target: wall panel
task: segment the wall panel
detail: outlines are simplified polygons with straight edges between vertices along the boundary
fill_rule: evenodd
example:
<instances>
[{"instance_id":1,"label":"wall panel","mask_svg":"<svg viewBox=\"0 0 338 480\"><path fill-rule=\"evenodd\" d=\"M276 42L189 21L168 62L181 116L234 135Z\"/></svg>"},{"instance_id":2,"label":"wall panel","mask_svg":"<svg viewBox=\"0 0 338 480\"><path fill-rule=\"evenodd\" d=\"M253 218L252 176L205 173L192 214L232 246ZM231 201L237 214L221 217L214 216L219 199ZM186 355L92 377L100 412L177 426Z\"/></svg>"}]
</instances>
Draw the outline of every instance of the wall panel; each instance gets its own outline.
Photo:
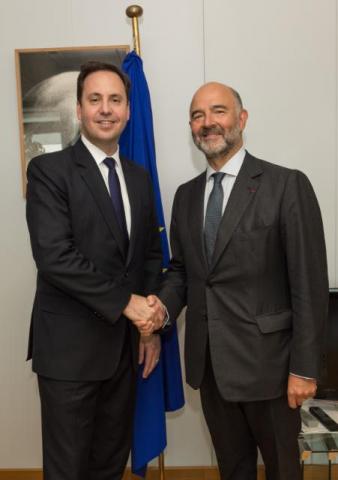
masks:
<instances>
[{"instance_id":1,"label":"wall panel","mask_svg":"<svg viewBox=\"0 0 338 480\"><path fill-rule=\"evenodd\" d=\"M335 264L336 248L336 166L337 162L336 141L336 80L337 76L336 59L336 0L319 1L315 0L286 0L282 2L259 0L254 2L225 0L205 0L205 60L206 80L218 80L232 85L239 90L249 111L249 118L246 134L247 147L254 154L275 163L302 170L308 175L316 191L322 211L326 236L329 263L330 285L336 286L336 268Z\"/></svg>"}]
</instances>

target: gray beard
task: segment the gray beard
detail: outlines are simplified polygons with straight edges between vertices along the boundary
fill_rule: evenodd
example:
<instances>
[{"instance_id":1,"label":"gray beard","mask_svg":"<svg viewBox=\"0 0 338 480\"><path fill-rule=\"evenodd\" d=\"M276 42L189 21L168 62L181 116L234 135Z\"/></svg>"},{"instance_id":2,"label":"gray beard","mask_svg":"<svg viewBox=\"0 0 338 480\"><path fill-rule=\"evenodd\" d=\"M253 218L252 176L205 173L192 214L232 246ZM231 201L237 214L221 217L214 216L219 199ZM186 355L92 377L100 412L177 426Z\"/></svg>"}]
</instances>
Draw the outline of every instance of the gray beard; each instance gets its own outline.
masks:
<instances>
[{"instance_id":1,"label":"gray beard","mask_svg":"<svg viewBox=\"0 0 338 480\"><path fill-rule=\"evenodd\" d=\"M234 146L234 142L228 142L224 141L223 143L216 146L215 146L205 143L202 140L201 142L195 141L195 144L199 150L201 150L205 155L207 159L214 159L221 156L225 156L231 151Z\"/></svg>"},{"instance_id":2,"label":"gray beard","mask_svg":"<svg viewBox=\"0 0 338 480\"><path fill-rule=\"evenodd\" d=\"M231 151L238 143L240 139L241 129L237 126L225 133L224 133L222 138L223 142L219 142L215 145L203 141L203 137L200 139L193 135L193 140L197 148L204 153L207 159L213 159L224 156L228 155Z\"/></svg>"}]
</instances>

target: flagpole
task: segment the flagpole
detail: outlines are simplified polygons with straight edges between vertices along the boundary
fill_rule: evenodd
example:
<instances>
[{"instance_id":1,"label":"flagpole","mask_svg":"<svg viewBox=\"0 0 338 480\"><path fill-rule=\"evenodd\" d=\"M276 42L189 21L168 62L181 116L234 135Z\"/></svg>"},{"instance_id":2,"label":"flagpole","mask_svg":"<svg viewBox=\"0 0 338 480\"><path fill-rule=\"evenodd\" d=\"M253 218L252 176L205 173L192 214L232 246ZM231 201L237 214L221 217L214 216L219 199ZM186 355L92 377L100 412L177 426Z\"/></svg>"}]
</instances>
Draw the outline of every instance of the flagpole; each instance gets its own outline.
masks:
<instances>
[{"instance_id":1,"label":"flagpole","mask_svg":"<svg viewBox=\"0 0 338 480\"><path fill-rule=\"evenodd\" d=\"M140 49L140 39L138 23L138 17L142 16L143 12L143 10L141 6L135 5L130 5L126 10L126 15L130 18L132 19L133 37L134 49L137 54L137 55L141 56Z\"/></svg>"},{"instance_id":2,"label":"flagpole","mask_svg":"<svg viewBox=\"0 0 338 480\"><path fill-rule=\"evenodd\" d=\"M160 480L165 480L165 467L164 458L164 454L165 453L161 452L158 458L159 470L159 474Z\"/></svg>"},{"instance_id":3,"label":"flagpole","mask_svg":"<svg viewBox=\"0 0 338 480\"><path fill-rule=\"evenodd\" d=\"M126 8L126 14L127 16L132 19L133 39L135 53L141 57L140 42L140 38L138 22L138 17L142 16L143 10L141 6L137 5L132 5ZM165 471L164 456L163 452L158 456L159 474L159 480L165 480Z\"/></svg>"}]
</instances>

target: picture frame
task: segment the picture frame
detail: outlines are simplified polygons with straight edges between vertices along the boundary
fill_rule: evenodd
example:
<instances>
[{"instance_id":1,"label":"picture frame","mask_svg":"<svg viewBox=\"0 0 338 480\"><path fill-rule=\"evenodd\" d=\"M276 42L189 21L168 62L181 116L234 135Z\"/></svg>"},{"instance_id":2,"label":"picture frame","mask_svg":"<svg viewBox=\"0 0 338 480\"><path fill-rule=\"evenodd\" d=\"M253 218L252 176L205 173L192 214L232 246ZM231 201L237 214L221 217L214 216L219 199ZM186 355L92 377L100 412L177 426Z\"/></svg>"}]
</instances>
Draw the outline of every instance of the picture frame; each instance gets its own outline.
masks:
<instances>
[{"instance_id":1,"label":"picture frame","mask_svg":"<svg viewBox=\"0 0 338 480\"><path fill-rule=\"evenodd\" d=\"M40 154L60 150L74 143L79 135L79 125L76 115L76 80L82 64L90 60L112 63L121 67L124 58L129 51L129 45L118 45L114 46L96 46L55 48L15 49L18 111L23 194L26 192L26 172L29 161L34 157Z\"/></svg>"}]
</instances>

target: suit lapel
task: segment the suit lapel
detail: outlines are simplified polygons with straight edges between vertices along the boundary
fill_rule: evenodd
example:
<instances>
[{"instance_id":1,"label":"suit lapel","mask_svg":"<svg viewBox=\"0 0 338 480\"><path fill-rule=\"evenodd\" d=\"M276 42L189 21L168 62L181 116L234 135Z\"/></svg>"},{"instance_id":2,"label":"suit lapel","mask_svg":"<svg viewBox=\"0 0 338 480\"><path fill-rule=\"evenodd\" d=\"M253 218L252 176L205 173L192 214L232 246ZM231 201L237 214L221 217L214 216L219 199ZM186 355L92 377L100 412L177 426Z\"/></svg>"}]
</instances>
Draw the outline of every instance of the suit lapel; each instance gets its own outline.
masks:
<instances>
[{"instance_id":1,"label":"suit lapel","mask_svg":"<svg viewBox=\"0 0 338 480\"><path fill-rule=\"evenodd\" d=\"M227 246L231 238L233 233L246 209L252 200L259 186L262 169L259 161L247 153L231 193L223 216L219 228L210 270L212 270L217 263L221 255Z\"/></svg>"},{"instance_id":2,"label":"suit lapel","mask_svg":"<svg viewBox=\"0 0 338 480\"><path fill-rule=\"evenodd\" d=\"M129 200L131 212L131 227L129 247L127 258L127 266L131 259L135 246L139 224L140 214L139 214L141 202L139 196L139 190L140 188L138 180L132 165L123 158L121 158L121 162L126 184Z\"/></svg>"},{"instance_id":3,"label":"suit lapel","mask_svg":"<svg viewBox=\"0 0 338 480\"><path fill-rule=\"evenodd\" d=\"M80 139L73 147L74 159L80 170L80 174L87 185L103 216L106 222L108 227L113 235L122 254L125 255L124 250L124 245L123 236L116 217L108 191L98 167L95 161Z\"/></svg>"},{"instance_id":4,"label":"suit lapel","mask_svg":"<svg viewBox=\"0 0 338 480\"><path fill-rule=\"evenodd\" d=\"M197 250L198 257L200 258L204 268L206 271L208 269L208 265L205 251L204 240L204 226L203 228L204 220L204 199L206 180L206 172L204 172L196 178L191 190L191 195L189 201L189 208L188 210L190 214L189 218L190 226L190 231L192 238L192 243Z\"/></svg>"}]
</instances>

